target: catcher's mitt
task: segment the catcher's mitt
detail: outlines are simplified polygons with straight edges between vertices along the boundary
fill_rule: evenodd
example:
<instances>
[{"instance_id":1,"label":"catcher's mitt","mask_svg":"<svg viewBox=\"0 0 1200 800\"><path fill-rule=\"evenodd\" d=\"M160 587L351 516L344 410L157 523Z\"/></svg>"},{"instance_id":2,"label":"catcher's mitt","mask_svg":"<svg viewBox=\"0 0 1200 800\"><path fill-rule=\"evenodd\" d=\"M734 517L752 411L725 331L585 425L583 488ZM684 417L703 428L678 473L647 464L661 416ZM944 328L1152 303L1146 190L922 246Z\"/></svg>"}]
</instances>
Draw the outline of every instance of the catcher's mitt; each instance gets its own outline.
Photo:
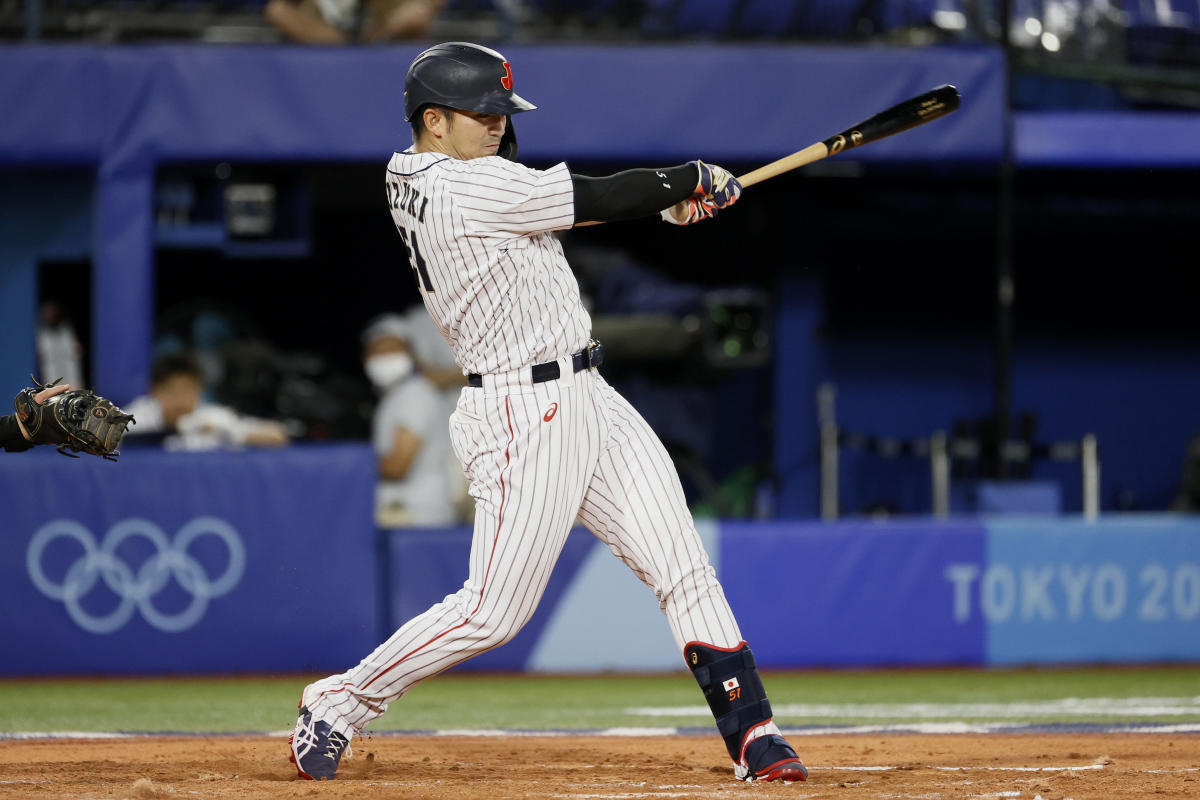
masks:
<instances>
[{"instance_id":1,"label":"catcher's mitt","mask_svg":"<svg viewBox=\"0 0 1200 800\"><path fill-rule=\"evenodd\" d=\"M109 400L89 390L72 389L50 398L40 405L34 398L36 394L57 384L61 379L43 385L33 378L34 386L21 391L14 399L14 406L18 417L33 443L55 445L61 454L78 458L67 451L84 452L115 461L119 455L118 446L127 426L134 421L133 416L124 412Z\"/></svg>"}]
</instances>

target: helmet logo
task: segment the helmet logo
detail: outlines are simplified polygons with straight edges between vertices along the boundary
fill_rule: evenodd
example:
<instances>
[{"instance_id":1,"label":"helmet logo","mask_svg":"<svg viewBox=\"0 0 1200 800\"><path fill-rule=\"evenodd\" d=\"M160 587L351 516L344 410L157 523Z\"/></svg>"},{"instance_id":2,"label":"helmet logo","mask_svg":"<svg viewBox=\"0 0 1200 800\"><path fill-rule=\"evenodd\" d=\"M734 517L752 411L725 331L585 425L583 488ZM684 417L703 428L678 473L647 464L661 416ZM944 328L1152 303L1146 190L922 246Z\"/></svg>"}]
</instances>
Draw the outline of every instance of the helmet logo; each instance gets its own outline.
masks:
<instances>
[{"instance_id":1,"label":"helmet logo","mask_svg":"<svg viewBox=\"0 0 1200 800\"><path fill-rule=\"evenodd\" d=\"M504 89L511 91L513 87L513 78L510 63L506 61L502 63L506 71L506 75L500 79L500 81Z\"/></svg>"}]
</instances>

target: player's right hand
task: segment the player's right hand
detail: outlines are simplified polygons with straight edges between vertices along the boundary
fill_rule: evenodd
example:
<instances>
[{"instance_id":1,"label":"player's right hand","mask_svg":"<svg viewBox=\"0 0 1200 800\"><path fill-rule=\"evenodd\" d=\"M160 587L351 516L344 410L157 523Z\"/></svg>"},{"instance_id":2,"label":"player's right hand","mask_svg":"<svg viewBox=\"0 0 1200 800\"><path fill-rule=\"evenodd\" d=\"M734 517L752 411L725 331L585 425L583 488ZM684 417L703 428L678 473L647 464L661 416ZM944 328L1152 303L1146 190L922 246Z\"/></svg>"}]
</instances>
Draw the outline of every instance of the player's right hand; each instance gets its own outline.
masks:
<instances>
[{"instance_id":1,"label":"player's right hand","mask_svg":"<svg viewBox=\"0 0 1200 800\"><path fill-rule=\"evenodd\" d=\"M71 384L59 384L57 385L51 385L44 389L38 392L34 396L34 401L39 404L44 404L47 400L72 388Z\"/></svg>"},{"instance_id":2,"label":"player's right hand","mask_svg":"<svg viewBox=\"0 0 1200 800\"><path fill-rule=\"evenodd\" d=\"M663 220L676 225L689 225L714 216L719 209L708 201L702 198L690 198L662 211L660 215Z\"/></svg>"}]
</instances>

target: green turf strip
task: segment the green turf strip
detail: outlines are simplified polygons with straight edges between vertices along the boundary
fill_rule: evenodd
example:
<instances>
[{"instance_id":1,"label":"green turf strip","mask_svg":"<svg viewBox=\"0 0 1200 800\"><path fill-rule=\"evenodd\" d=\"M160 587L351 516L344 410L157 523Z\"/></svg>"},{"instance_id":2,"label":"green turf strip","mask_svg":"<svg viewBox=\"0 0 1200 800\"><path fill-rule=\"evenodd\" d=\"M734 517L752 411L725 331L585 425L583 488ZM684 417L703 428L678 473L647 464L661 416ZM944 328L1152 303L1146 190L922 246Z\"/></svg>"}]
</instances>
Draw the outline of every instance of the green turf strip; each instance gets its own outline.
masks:
<instances>
[{"instance_id":1,"label":"green turf strip","mask_svg":"<svg viewBox=\"0 0 1200 800\"><path fill-rule=\"evenodd\" d=\"M153 731L222 732L283 730L292 727L300 689L311 678L293 676L277 678L177 679L0 680L0 731ZM628 714L629 708L701 706L704 702L691 677L682 673L657 676L474 676L462 672L423 682L371 727L377 730L420 729L513 729L698 726L711 725L711 718L692 715L650 717ZM1107 697L1118 698L1146 697L1191 699L1200 698L1200 667L1165 667L1027 671L899 671L768 673L763 678L776 709L791 705L840 704L1036 703L1071 698ZM996 721L1037 723L1070 722L1198 722L1200 714L1063 714L1054 716L998 717ZM808 718L782 713L776 715L781 725L887 724L912 720L886 717L887 706L868 717L853 716Z\"/></svg>"}]
</instances>

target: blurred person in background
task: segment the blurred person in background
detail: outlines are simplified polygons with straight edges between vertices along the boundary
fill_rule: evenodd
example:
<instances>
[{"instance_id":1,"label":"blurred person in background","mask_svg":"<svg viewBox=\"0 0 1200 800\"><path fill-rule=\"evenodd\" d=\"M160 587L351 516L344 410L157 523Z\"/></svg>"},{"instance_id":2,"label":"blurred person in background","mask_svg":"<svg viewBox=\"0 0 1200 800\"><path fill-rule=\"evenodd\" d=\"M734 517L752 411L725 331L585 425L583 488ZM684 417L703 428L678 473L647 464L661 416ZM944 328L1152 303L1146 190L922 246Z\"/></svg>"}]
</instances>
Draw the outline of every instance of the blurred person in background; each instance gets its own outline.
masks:
<instances>
[{"instance_id":1,"label":"blurred person in background","mask_svg":"<svg viewBox=\"0 0 1200 800\"><path fill-rule=\"evenodd\" d=\"M410 335L409 343L418 369L437 389L443 406L443 419L448 420L455 410L462 388L467 386L467 377L455 361L453 352L438 330L422 303L416 303L405 312L404 318L409 327ZM474 515L474 505L469 493L469 484L452 450L448 447L446 460L449 477L450 493L458 521L470 522Z\"/></svg>"},{"instance_id":2,"label":"blurred person in background","mask_svg":"<svg viewBox=\"0 0 1200 800\"><path fill-rule=\"evenodd\" d=\"M421 302L410 307L403 316L408 325L411 336L410 342L414 356L422 372L449 401L448 417L457 401L461 388L467 385L467 377L455 361L453 352L439 331Z\"/></svg>"},{"instance_id":3,"label":"blurred person in background","mask_svg":"<svg viewBox=\"0 0 1200 800\"><path fill-rule=\"evenodd\" d=\"M265 18L289 39L298 43L343 45L356 41L377 42L428 38L430 27L447 0L311 0L269 0L264 10Z\"/></svg>"},{"instance_id":4,"label":"blurred person in background","mask_svg":"<svg viewBox=\"0 0 1200 800\"><path fill-rule=\"evenodd\" d=\"M39 375L59 377L68 385L83 386L82 348L72 324L66 317L62 306L57 300L49 300L40 307L40 318L36 333L36 345Z\"/></svg>"},{"instance_id":5,"label":"blurred person in background","mask_svg":"<svg viewBox=\"0 0 1200 800\"><path fill-rule=\"evenodd\" d=\"M289 437L285 428L277 422L244 416L228 407L203 401L203 372L193 356L175 353L160 356L151 367L151 391L133 400L125 410L136 417L138 426L130 431L128 443L161 441L167 449L203 450L252 446L280 446L288 443Z\"/></svg>"},{"instance_id":6,"label":"blurred person in background","mask_svg":"<svg viewBox=\"0 0 1200 800\"><path fill-rule=\"evenodd\" d=\"M376 519L380 527L443 526L456 522L457 513L451 495L449 464L451 451L443 400L432 382L420 372L413 354L411 325L400 315L388 314L373 320L362 335L364 371L381 397L373 417L372 440L377 455L380 480L377 490Z\"/></svg>"}]
</instances>

